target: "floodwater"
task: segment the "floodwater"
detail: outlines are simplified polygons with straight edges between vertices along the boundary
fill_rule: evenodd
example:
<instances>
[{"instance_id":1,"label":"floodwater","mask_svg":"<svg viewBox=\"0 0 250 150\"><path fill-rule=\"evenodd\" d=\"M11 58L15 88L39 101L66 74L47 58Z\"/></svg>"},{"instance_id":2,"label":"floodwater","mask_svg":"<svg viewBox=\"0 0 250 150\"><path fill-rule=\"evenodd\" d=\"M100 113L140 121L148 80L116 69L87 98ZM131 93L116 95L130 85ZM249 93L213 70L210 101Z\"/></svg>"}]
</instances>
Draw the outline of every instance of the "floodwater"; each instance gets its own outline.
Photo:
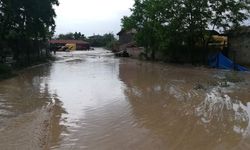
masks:
<instances>
[{"instance_id":1,"label":"floodwater","mask_svg":"<svg viewBox=\"0 0 250 150\"><path fill-rule=\"evenodd\" d=\"M186 66L146 62L136 60L115 58L112 54L102 48L94 51L85 52L57 53L58 60L54 63L30 68L23 71L17 77L0 82L0 149L9 150L34 150L38 149L53 150L132 150L241 150L250 149L250 73L239 73Z\"/></svg>"}]
</instances>

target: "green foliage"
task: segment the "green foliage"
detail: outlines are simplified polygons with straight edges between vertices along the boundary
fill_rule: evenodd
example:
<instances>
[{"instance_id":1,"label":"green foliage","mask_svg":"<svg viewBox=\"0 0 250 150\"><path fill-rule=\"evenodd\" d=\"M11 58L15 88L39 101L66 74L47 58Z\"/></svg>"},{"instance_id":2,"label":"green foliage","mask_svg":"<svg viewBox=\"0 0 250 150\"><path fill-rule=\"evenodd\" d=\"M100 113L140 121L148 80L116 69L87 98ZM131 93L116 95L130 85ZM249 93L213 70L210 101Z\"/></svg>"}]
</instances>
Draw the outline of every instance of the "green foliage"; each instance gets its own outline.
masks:
<instances>
[{"instance_id":1,"label":"green foliage","mask_svg":"<svg viewBox=\"0 0 250 150\"><path fill-rule=\"evenodd\" d=\"M105 47L109 49L112 48L112 47L115 43L117 40L116 41L115 37L113 33L106 33L108 34L100 35L96 35L88 37L88 42L89 42L91 46L96 47Z\"/></svg>"},{"instance_id":2,"label":"green foliage","mask_svg":"<svg viewBox=\"0 0 250 150\"><path fill-rule=\"evenodd\" d=\"M80 32L76 32L74 33L60 34L59 35L57 39L66 40L86 40L86 39L85 35Z\"/></svg>"},{"instance_id":3,"label":"green foliage","mask_svg":"<svg viewBox=\"0 0 250 150\"><path fill-rule=\"evenodd\" d=\"M43 48L46 48L46 44L47 40L51 38L54 32L55 28L55 21L54 19L56 16L53 6L55 5L59 5L58 0L1 0L0 5L0 51L3 51L3 49L9 48L13 51L14 57L18 62L20 59L27 60L27 64L34 55L39 58ZM48 51L45 52L48 54Z\"/></svg>"},{"instance_id":4,"label":"green foliage","mask_svg":"<svg viewBox=\"0 0 250 150\"><path fill-rule=\"evenodd\" d=\"M117 50L118 45L118 41L116 40L111 40L113 41L108 41L105 46L106 49L114 51Z\"/></svg>"},{"instance_id":5,"label":"green foliage","mask_svg":"<svg viewBox=\"0 0 250 150\"><path fill-rule=\"evenodd\" d=\"M6 34L0 34L3 36L8 36L8 34L12 31L16 32L19 36L24 36L27 38L33 37L37 37L46 38L47 34L47 32L53 32L55 28L55 24L54 17L56 16L55 12L53 8L53 5L57 5L59 4L57 0L42 0L44 1L37 0L27 0L23 1L17 0L3 0L2 4L0 9L2 13L1 20L2 28L4 29L0 32Z\"/></svg>"},{"instance_id":6,"label":"green foliage","mask_svg":"<svg viewBox=\"0 0 250 150\"><path fill-rule=\"evenodd\" d=\"M201 51L206 48L210 35L207 34L207 31L216 29L224 31L237 26L249 17L250 3L249 1L230 0L204 0L200 1L194 0L136 0L132 9L131 10L133 15L122 18L122 27L126 29L136 29L137 31L136 39L139 45L144 46L146 49L147 53L151 54L151 58L154 59L157 52L163 54L171 59L177 59L174 57L185 57L190 60L194 59L197 52L206 53Z\"/></svg>"}]
</instances>

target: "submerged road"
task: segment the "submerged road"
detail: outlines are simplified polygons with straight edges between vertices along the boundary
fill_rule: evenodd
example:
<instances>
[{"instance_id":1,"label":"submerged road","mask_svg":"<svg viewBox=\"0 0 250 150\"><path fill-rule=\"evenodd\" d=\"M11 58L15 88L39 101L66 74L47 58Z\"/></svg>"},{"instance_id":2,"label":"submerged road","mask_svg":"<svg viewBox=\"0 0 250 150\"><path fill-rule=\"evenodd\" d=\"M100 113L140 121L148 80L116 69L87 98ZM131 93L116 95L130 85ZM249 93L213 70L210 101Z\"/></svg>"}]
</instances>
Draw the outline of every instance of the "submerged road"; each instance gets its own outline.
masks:
<instances>
[{"instance_id":1,"label":"submerged road","mask_svg":"<svg viewBox=\"0 0 250 150\"><path fill-rule=\"evenodd\" d=\"M250 75L246 73L235 73L210 69L145 62L136 60L115 58L112 53L103 49L96 49L95 51L83 52L57 53L58 60L51 64L34 67L24 70L17 77L0 82L0 149L7 150L34 150L38 149L53 150L132 150L232 150L243 150L250 149Z\"/></svg>"}]
</instances>

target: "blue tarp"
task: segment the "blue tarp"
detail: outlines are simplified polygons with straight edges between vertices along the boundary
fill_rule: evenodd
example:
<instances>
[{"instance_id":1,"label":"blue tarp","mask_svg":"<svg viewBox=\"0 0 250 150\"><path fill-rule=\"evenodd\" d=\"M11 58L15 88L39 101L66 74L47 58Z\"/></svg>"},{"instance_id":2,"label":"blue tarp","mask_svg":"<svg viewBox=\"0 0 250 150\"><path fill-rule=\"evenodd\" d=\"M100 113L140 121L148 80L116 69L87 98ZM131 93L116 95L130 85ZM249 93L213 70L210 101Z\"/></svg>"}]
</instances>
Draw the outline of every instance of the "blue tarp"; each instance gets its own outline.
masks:
<instances>
[{"instance_id":1,"label":"blue tarp","mask_svg":"<svg viewBox=\"0 0 250 150\"><path fill-rule=\"evenodd\" d=\"M237 64L236 64L231 60L225 56L220 52L214 55L210 56L208 62L209 62L209 66L213 68L224 69L234 70L241 71L249 71L248 69Z\"/></svg>"}]
</instances>

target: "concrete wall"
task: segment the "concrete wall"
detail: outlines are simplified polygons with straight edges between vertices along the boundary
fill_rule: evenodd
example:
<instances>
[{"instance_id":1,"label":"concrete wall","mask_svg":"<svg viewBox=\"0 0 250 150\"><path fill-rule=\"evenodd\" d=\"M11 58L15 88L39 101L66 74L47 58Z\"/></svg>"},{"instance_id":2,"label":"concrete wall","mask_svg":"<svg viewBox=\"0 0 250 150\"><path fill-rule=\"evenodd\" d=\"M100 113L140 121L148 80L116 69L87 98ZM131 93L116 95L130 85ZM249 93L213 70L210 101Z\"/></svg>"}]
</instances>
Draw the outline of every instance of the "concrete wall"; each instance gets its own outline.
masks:
<instances>
[{"instance_id":1,"label":"concrete wall","mask_svg":"<svg viewBox=\"0 0 250 150\"><path fill-rule=\"evenodd\" d=\"M236 62L236 63L244 65L250 65L250 37L243 35L244 36L240 36L230 37L229 42L229 55L232 60L235 56Z\"/></svg>"}]
</instances>

